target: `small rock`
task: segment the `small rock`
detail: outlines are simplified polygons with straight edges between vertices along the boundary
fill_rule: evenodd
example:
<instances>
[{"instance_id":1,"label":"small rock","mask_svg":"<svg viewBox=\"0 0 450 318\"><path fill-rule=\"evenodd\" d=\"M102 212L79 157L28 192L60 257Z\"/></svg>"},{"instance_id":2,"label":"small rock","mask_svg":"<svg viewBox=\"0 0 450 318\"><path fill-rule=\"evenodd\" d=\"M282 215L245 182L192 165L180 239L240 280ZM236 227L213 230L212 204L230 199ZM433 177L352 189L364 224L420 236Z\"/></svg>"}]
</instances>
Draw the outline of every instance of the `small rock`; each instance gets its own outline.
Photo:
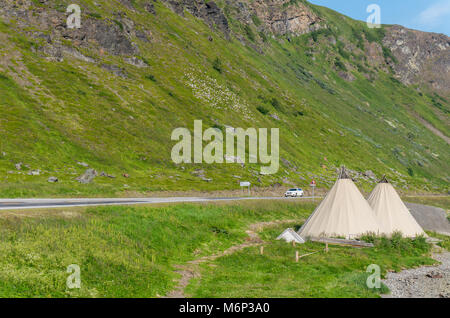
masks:
<instances>
[{"instance_id":1,"label":"small rock","mask_svg":"<svg viewBox=\"0 0 450 318\"><path fill-rule=\"evenodd\" d=\"M48 180L48 182L53 183L55 183L59 181L57 177L49 177Z\"/></svg>"},{"instance_id":2,"label":"small rock","mask_svg":"<svg viewBox=\"0 0 450 318\"><path fill-rule=\"evenodd\" d=\"M36 170L32 170L28 172L28 175L33 176L39 176L41 172L42 171L38 169Z\"/></svg>"},{"instance_id":3,"label":"small rock","mask_svg":"<svg viewBox=\"0 0 450 318\"><path fill-rule=\"evenodd\" d=\"M362 174L365 176L371 179L376 180L377 176L376 178L376 175L370 170L366 171Z\"/></svg>"},{"instance_id":4,"label":"small rock","mask_svg":"<svg viewBox=\"0 0 450 318\"><path fill-rule=\"evenodd\" d=\"M107 174L107 173L103 171L103 172L100 173L101 178L102 177L115 178L115 176L113 175Z\"/></svg>"},{"instance_id":5,"label":"small rock","mask_svg":"<svg viewBox=\"0 0 450 318\"><path fill-rule=\"evenodd\" d=\"M124 172L123 177L128 178L130 177L129 174L125 173Z\"/></svg>"},{"instance_id":6,"label":"small rock","mask_svg":"<svg viewBox=\"0 0 450 318\"><path fill-rule=\"evenodd\" d=\"M241 165L243 168L245 165L245 163L243 159L238 156L236 156L224 155L224 158L227 163L237 163Z\"/></svg>"},{"instance_id":7,"label":"small rock","mask_svg":"<svg viewBox=\"0 0 450 318\"><path fill-rule=\"evenodd\" d=\"M149 1L144 4L144 6L145 10L150 13L154 15L156 15L156 11L153 3Z\"/></svg>"},{"instance_id":8,"label":"small rock","mask_svg":"<svg viewBox=\"0 0 450 318\"><path fill-rule=\"evenodd\" d=\"M83 184L87 184L92 182L94 178L98 175L97 171L93 169L87 169L83 175L79 176L76 180Z\"/></svg>"},{"instance_id":9,"label":"small rock","mask_svg":"<svg viewBox=\"0 0 450 318\"><path fill-rule=\"evenodd\" d=\"M77 162L78 165L85 167L89 167L89 165L87 163L83 162Z\"/></svg>"},{"instance_id":10,"label":"small rock","mask_svg":"<svg viewBox=\"0 0 450 318\"><path fill-rule=\"evenodd\" d=\"M22 163L21 162L16 164L15 163L15 167L17 170L21 170L22 168Z\"/></svg>"},{"instance_id":11,"label":"small rock","mask_svg":"<svg viewBox=\"0 0 450 318\"><path fill-rule=\"evenodd\" d=\"M276 120L279 121L280 119L278 115L276 114L270 114L270 118L271 117Z\"/></svg>"},{"instance_id":12,"label":"small rock","mask_svg":"<svg viewBox=\"0 0 450 318\"><path fill-rule=\"evenodd\" d=\"M149 66L143 61L136 57L132 57L130 58L125 58L124 61L128 64L132 65L138 68L145 68Z\"/></svg>"},{"instance_id":13,"label":"small rock","mask_svg":"<svg viewBox=\"0 0 450 318\"><path fill-rule=\"evenodd\" d=\"M427 277L435 279L438 278L443 278L443 275L439 273L431 272L433 273L430 273L426 274Z\"/></svg>"}]
</instances>

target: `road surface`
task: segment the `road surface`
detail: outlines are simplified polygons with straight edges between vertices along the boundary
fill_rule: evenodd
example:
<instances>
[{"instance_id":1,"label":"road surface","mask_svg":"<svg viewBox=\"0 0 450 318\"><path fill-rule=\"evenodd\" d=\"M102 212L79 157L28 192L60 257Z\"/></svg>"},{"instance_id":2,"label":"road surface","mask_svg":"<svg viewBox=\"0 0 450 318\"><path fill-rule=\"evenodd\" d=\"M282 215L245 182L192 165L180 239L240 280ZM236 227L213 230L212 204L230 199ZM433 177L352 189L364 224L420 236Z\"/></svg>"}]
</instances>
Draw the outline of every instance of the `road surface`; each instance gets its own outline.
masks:
<instances>
[{"instance_id":1,"label":"road surface","mask_svg":"<svg viewBox=\"0 0 450 318\"><path fill-rule=\"evenodd\" d=\"M115 205L132 205L147 204L170 203L210 202L227 201L256 200L294 200L298 198L270 197L224 197L220 198L198 197L167 197L165 198L118 198L72 199L0 199L0 210L12 210L35 209L50 208L73 207L98 206ZM311 197L301 197L304 199L313 198Z\"/></svg>"}]
</instances>

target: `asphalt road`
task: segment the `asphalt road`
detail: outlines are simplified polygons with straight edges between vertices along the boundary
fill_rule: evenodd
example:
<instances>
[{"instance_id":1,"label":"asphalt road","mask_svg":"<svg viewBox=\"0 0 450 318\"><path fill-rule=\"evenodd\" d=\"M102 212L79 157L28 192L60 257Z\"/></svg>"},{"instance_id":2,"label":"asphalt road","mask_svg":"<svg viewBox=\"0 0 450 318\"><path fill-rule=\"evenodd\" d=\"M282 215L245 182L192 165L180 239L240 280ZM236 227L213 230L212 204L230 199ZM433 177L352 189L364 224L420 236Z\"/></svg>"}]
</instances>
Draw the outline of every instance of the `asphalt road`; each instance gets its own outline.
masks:
<instances>
[{"instance_id":1,"label":"asphalt road","mask_svg":"<svg viewBox=\"0 0 450 318\"><path fill-rule=\"evenodd\" d=\"M12 210L35 209L49 208L72 207L119 205L132 205L147 204L170 203L208 202L227 201L256 200L295 200L300 198L268 197L223 197L219 198L201 197L168 197L164 198L118 198L72 199L0 199L0 210ZM302 199L307 199L313 197L302 197Z\"/></svg>"},{"instance_id":2,"label":"asphalt road","mask_svg":"<svg viewBox=\"0 0 450 318\"><path fill-rule=\"evenodd\" d=\"M406 205L417 222L421 225L423 229L437 232L446 235L450 235L450 223L447 219L447 215L445 210L441 208L430 206L405 202Z\"/></svg>"}]
</instances>

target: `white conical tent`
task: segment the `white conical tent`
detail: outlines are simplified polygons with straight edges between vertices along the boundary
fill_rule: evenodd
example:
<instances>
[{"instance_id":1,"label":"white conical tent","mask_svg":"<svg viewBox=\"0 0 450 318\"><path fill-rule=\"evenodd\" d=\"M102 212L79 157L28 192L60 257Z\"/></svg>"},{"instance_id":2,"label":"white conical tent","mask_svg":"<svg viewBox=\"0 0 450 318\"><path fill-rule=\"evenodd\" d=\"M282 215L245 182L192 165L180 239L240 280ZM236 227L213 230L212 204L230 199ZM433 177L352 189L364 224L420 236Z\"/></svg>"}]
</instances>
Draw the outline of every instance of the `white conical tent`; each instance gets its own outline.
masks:
<instances>
[{"instance_id":1,"label":"white conical tent","mask_svg":"<svg viewBox=\"0 0 450 318\"><path fill-rule=\"evenodd\" d=\"M384 177L371 193L369 196L368 201L374 211L376 219L380 225L381 229L380 233L389 236L397 231L401 232L404 237L415 237L421 235L426 235L424 231L411 214L391 184Z\"/></svg>"},{"instance_id":2,"label":"white conical tent","mask_svg":"<svg viewBox=\"0 0 450 318\"><path fill-rule=\"evenodd\" d=\"M373 233L378 234L380 229L373 212L371 208L351 179L345 174L345 170L343 169L339 178L331 190L298 232L302 238L315 237L313 238L328 237L344 237L347 239L352 239L368 233Z\"/></svg>"}]
</instances>

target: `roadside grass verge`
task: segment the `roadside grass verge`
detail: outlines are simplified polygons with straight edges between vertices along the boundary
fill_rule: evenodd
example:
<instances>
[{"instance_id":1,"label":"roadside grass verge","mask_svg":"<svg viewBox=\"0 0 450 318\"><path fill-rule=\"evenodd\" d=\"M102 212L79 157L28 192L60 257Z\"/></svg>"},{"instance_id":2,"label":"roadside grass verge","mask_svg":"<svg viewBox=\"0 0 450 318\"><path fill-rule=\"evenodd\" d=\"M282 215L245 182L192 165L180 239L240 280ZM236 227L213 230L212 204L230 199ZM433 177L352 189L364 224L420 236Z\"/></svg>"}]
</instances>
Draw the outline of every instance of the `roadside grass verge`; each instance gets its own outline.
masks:
<instances>
[{"instance_id":1,"label":"roadside grass verge","mask_svg":"<svg viewBox=\"0 0 450 318\"><path fill-rule=\"evenodd\" d=\"M362 249L329 245L329 253L324 253L324 244L308 242L304 244L293 246L275 239L287 225L264 230L260 235L266 242L263 255L260 255L259 249L254 247L245 249L231 255L222 257L209 264L203 264L201 268L201 277L193 280L187 288L186 293L194 297L327 297L377 297L381 294L388 293L388 288L383 284L380 289L369 289L366 284L368 276L372 274L366 272L368 266L372 264L379 265L383 276L390 270L399 271L406 268L435 264L435 261L427 256L430 250L430 245L422 238L413 240L396 237L391 240L381 239L375 242L375 247ZM301 258L297 264L295 261L295 250L301 255L319 251L318 253ZM295 227L297 223L290 226Z\"/></svg>"},{"instance_id":2,"label":"roadside grass verge","mask_svg":"<svg viewBox=\"0 0 450 318\"><path fill-rule=\"evenodd\" d=\"M184 204L155 207L94 207L86 209L64 209L57 213L8 212L0 215L0 297L156 297L165 295L175 287L178 276L174 271L174 265L182 264L202 256L209 255L222 251L245 240L247 236L245 231L250 224L265 221L298 219L301 223L312 211L315 205L302 201L245 201L238 204ZM66 289L66 280L70 274L65 271L70 264L79 264L81 272L81 289Z\"/></svg>"},{"instance_id":3,"label":"roadside grass verge","mask_svg":"<svg viewBox=\"0 0 450 318\"><path fill-rule=\"evenodd\" d=\"M438 243L437 244L437 245L447 250L448 251L450 251L450 236L441 234L435 232L429 231L427 231L427 234L430 236L438 239L442 241Z\"/></svg>"}]
</instances>

